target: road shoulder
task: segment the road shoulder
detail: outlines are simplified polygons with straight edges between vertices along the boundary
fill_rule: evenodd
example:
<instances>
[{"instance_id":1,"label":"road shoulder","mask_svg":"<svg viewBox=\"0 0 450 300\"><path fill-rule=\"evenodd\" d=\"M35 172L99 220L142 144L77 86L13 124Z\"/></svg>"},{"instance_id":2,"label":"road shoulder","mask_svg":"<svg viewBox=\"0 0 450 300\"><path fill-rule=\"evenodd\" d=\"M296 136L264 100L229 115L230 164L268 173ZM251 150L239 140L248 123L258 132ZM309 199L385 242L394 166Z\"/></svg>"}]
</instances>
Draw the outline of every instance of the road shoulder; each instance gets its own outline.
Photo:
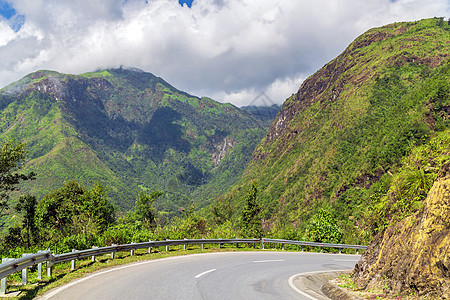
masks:
<instances>
[{"instance_id":1,"label":"road shoulder","mask_svg":"<svg viewBox=\"0 0 450 300\"><path fill-rule=\"evenodd\" d=\"M349 274L352 270L339 270L337 271L327 271L303 273L294 275L289 279L289 283L293 289L305 297L312 300L322 300L335 299L344 300L357 299L345 290L339 287L330 281L343 274Z\"/></svg>"}]
</instances>

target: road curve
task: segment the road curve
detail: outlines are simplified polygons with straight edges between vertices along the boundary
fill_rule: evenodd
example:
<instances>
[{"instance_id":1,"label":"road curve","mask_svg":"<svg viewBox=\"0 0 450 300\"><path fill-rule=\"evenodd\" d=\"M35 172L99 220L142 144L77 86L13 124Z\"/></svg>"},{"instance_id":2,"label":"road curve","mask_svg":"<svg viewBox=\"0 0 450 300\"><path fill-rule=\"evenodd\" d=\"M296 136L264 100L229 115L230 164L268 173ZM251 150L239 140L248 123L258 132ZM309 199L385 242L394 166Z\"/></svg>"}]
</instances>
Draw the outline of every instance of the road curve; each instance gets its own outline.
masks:
<instances>
[{"instance_id":1,"label":"road curve","mask_svg":"<svg viewBox=\"0 0 450 300\"><path fill-rule=\"evenodd\" d=\"M292 275L307 272L340 270L353 268L360 256L354 255L325 254L301 252L263 252L231 252L211 253L182 256L153 260L123 266L97 272L46 293L41 299L49 299L53 300L62 299L68 300L73 299L94 300L105 299L261 299L308 299L289 286L289 279Z\"/></svg>"}]
</instances>

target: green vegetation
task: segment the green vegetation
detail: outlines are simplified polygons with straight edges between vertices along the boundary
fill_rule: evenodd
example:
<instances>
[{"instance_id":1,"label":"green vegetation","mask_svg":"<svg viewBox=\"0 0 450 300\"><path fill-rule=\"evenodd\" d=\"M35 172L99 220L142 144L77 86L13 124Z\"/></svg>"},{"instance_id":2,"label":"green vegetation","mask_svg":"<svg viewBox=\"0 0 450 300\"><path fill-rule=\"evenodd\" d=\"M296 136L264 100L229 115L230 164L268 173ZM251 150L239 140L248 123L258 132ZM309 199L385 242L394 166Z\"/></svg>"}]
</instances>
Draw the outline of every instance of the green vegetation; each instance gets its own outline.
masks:
<instances>
[{"instance_id":1,"label":"green vegetation","mask_svg":"<svg viewBox=\"0 0 450 300\"><path fill-rule=\"evenodd\" d=\"M33 247L47 248L55 246L58 248L71 249L71 246L85 247L96 240L96 236L102 234L115 220L115 212L113 207L106 198L105 188L98 184L89 189L82 188L77 182L72 181L67 183L62 187L47 194L38 203L35 197L28 195L21 197L15 208L18 213L22 213L20 225L10 227L8 232L3 241L4 251L13 251L17 248L24 248L33 249Z\"/></svg>"},{"instance_id":2,"label":"green vegetation","mask_svg":"<svg viewBox=\"0 0 450 300\"><path fill-rule=\"evenodd\" d=\"M337 222L328 211L322 209L310 218L306 227L306 236L307 240L315 242L331 243L335 243L337 244L342 242L342 230L337 223Z\"/></svg>"},{"instance_id":3,"label":"green vegetation","mask_svg":"<svg viewBox=\"0 0 450 300\"><path fill-rule=\"evenodd\" d=\"M251 187L246 198L246 205L242 212L241 220L241 224L242 231L244 236L250 237L261 238L262 236L262 223L260 214L261 212L261 208L257 198L257 187L256 182L253 182Z\"/></svg>"},{"instance_id":4,"label":"green vegetation","mask_svg":"<svg viewBox=\"0 0 450 300\"><path fill-rule=\"evenodd\" d=\"M161 191L152 191L151 194L146 194L142 191L140 191L135 206L134 218L138 221L146 223L148 228L152 228L156 226L156 212L154 208L154 203L158 197L162 196L165 193Z\"/></svg>"},{"instance_id":5,"label":"green vegetation","mask_svg":"<svg viewBox=\"0 0 450 300\"><path fill-rule=\"evenodd\" d=\"M435 158L429 157L405 170L405 160L420 147L425 147L438 136L445 139L449 129L450 81L449 55L450 27L446 23L438 25L436 19L428 19L417 22L398 23L370 30L355 40L343 53L305 81L298 93L287 100L266 136L256 148L253 157L242 178L223 199L231 198L232 218L239 218L240 210L245 204L244 195L252 181L257 180L265 230L271 232L285 231L295 236L303 236L312 217L323 210L331 214L342 231L342 241L351 244L366 244L376 232L382 231L392 218L399 219L418 209L432 182L437 168L446 156L436 158L439 162L429 163ZM448 151L448 143L441 151Z\"/></svg>"},{"instance_id":6,"label":"green vegetation","mask_svg":"<svg viewBox=\"0 0 450 300\"><path fill-rule=\"evenodd\" d=\"M20 182L34 179L35 175L33 172L27 174L19 173L26 155L25 144L17 142L13 140L8 140L3 143L0 148L0 218L4 217L10 206L10 199L11 193L17 189ZM19 206L20 211L25 206Z\"/></svg>"},{"instance_id":7,"label":"green vegetation","mask_svg":"<svg viewBox=\"0 0 450 300\"><path fill-rule=\"evenodd\" d=\"M198 98L178 90L160 78L136 69L111 69L74 76L48 71L37 71L0 91L0 142L13 137L26 143L30 158L23 170L36 172L38 176L33 182L21 185L23 192L33 194L39 199L53 190L62 187L64 183L75 179L82 186L91 186L98 182L108 190L107 197L124 213L134 208L135 195L140 191L152 190L165 191L154 204L157 219L164 223L176 216L181 216L184 209L195 203L196 210L206 206L239 178L257 143L267 131L266 125L248 114L229 104L222 104L207 98Z\"/></svg>"},{"instance_id":8,"label":"green vegetation","mask_svg":"<svg viewBox=\"0 0 450 300\"><path fill-rule=\"evenodd\" d=\"M19 201L15 208L16 211L20 214L22 214L22 226L14 228L16 230L16 234L12 229L8 238L10 238L15 235L22 235L21 242L25 244L28 248L32 245L34 240L36 239L36 235L38 231L38 226L35 221L36 213L37 200L35 196L26 195L19 198ZM13 241L12 242L7 239L6 243L15 248L18 244Z\"/></svg>"},{"instance_id":9,"label":"green vegetation","mask_svg":"<svg viewBox=\"0 0 450 300\"><path fill-rule=\"evenodd\" d=\"M410 154L401 160L401 165L396 174L390 177L389 184L382 187L382 192L374 193L367 213L368 223L371 225L372 233L381 232L391 223L400 221L416 212L421 210L425 199L441 166L450 160L450 129L445 130L437 133L425 144L413 148ZM376 188L380 188L380 183Z\"/></svg>"}]
</instances>

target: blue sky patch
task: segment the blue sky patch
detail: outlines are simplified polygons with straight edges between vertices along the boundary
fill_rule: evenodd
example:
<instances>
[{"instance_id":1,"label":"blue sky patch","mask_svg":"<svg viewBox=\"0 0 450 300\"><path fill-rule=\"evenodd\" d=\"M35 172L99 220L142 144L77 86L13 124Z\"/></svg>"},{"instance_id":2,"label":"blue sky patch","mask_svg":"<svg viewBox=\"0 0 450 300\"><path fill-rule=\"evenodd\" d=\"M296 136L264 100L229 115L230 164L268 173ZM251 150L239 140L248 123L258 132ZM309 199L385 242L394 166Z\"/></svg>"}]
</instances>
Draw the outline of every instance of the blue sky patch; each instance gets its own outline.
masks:
<instances>
[{"instance_id":1,"label":"blue sky patch","mask_svg":"<svg viewBox=\"0 0 450 300\"><path fill-rule=\"evenodd\" d=\"M9 3L2 0L0 0L0 15L4 17L5 19L9 19L16 14L16 11Z\"/></svg>"},{"instance_id":2,"label":"blue sky patch","mask_svg":"<svg viewBox=\"0 0 450 300\"><path fill-rule=\"evenodd\" d=\"M191 7L192 5L193 0L179 0L180 5L182 5L186 3L188 7Z\"/></svg>"},{"instance_id":3,"label":"blue sky patch","mask_svg":"<svg viewBox=\"0 0 450 300\"><path fill-rule=\"evenodd\" d=\"M3 0L0 0L0 16L7 20L8 20L9 25L15 32L19 31L25 22L25 16L23 15L17 15L17 13L13 6L9 3Z\"/></svg>"}]
</instances>

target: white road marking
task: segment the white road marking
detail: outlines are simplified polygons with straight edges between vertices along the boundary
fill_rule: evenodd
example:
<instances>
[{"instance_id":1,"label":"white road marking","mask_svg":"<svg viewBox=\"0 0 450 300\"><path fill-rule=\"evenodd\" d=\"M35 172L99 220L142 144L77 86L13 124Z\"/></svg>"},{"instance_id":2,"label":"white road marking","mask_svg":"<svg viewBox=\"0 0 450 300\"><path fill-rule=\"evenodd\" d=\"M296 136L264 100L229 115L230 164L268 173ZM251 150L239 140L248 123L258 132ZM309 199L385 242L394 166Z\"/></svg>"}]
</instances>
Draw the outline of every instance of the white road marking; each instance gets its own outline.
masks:
<instances>
[{"instance_id":1,"label":"white road marking","mask_svg":"<svg viewBox=\"0 0 450 300\"><path fill-rule=\"evenodd\" d=\"M276 262L281 262L285 261L284 259L280 259L278 260L267 260L253 261L255 263L261 263Z\"/></svg>"},{"instance_id":2,"label":"white road marking","mask_svg":"<svg viewBox=\"0 0 450 300\"><path fill-rule=\"evenodd\" d=\"M199 274L194 277L197 278L197 279L204 275L205 275L214 271L216 271L216 269L213 269L206 271Z\"/></svg>"}]
</instances>

